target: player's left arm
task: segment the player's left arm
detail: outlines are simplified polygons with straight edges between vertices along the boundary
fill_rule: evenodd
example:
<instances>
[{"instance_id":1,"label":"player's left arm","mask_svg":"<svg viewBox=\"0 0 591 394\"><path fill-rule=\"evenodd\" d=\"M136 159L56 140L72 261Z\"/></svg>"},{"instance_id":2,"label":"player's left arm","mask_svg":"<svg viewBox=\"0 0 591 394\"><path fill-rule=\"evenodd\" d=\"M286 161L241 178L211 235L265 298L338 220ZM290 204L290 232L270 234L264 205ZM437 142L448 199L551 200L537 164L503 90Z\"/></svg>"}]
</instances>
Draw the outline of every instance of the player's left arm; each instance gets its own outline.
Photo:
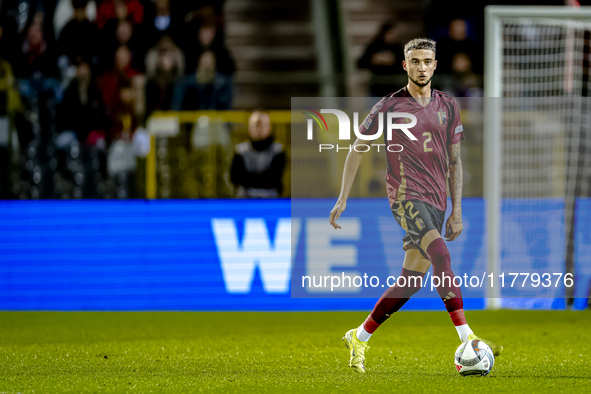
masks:
<instances>
[{"instance_id":1,"label":"player's left arm","mask_svg":"<svg viewBox=\"0 0 591 394\"><path fill-rule=\"evenodd\" d=\"M452 206L452 212L446 223L446 232L445 236L447 241L454 241L461 233L463 228L462 221L462 210L461 205L463 182L463 177L461 157L461 151L460 142L447 146L449 161L449 186L451 194Z\"/></svg>"}]
</instances>

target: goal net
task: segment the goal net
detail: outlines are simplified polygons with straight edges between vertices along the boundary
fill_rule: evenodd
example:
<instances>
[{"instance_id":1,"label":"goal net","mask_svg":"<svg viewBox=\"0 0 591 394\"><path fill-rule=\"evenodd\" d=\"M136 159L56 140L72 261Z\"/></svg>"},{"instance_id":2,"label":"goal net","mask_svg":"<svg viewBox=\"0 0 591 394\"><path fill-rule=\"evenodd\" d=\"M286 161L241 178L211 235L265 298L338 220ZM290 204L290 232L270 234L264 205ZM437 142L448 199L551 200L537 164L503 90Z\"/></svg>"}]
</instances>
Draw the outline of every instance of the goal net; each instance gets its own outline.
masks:
<instances>
[{"instance_id":1,"label":"goal net","mask_svg":"<svg viewBox=\"0 0 591 394\"><path fill-rule=\"evenodd\" d=\"M583 274L585 270L574 257L577 246L574 232L576 198L589 196L591 172L591 126L588 111L591 106L589 99L589 68L587 61L591 28L591 8L490 6L486 8L485 81L486 108L485 133L485 194L488 212L489 269L498 272ZM528 301L531 307L562 307L565 298L573 297L575 287L553 282L546 290L535 293L542 299ZM495 288L489 306L500 307L523 306L523 302L511 298L512 293L521 291L514 288ZM579 276L575 284L581 291L589 282L589 278Z\"/></svg>"}]
</instances>

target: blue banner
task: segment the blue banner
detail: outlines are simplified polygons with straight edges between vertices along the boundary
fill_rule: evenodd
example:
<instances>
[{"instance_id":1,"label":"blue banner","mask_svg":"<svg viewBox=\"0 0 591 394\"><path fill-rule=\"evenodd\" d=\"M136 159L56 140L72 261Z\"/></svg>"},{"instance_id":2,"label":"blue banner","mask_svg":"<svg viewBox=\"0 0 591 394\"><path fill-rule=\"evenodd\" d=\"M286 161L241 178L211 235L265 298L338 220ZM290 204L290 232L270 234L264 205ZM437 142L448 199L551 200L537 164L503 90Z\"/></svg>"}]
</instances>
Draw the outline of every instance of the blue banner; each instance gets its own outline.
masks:
<instances>
[{"instance_id":1,"label":"blue banner","mask_svg":"<svg viewBox=\"0 0 591 394\"><path fill-rule=\"evenodd\" d=\"M285 222L289 224L290 200L196 200L112 201L0 201L0 310L188 310L215 311L363 310L372 309L374 300L292 300L289 290L290 270L289 253L277 262L284 275L278 278L254 255L241 261L242 265L235 267L220 260L221 253L227 262L228 246L239 254L251 244L270 251ZM235 238L228 237L228 224L233 227Z\"/></svg>"},{"instance_id":2,"label":"blue banner","mask_svg":"<svg viewBox=\"0 0 591 394\"><path fill-rule=\"evenodd\" d=\"M0 201L0 310L139 310L267 311L371 310L382 288L338 295L345 298L319 298L318 294L291 295L294 286L320 261L322 270L332 272L345 271L374 272L381 276L399 275L404 257L401 240L404 233L390 213L386 199L350 199L347 209L339 221L344 229L327 233L329 212L335 201L331 199L309 200L293 209L291 200L172 200ZM565 238L555 238L556 229L531 220L531 212L560 221L560 202L550 201L549 205L505 208L516 223L508 234L510 241L502 241L504 259L524 259L534 268L544 264L544 253L552 257L547 264L554 268ZM454 271L469 272L487 268L485 207L483 199L465 199L463 203L464 232L456 241L448 243ZM441 300L418 296L407 303L406 309L428 309L443 310ZM466 309L484 308L483 288L464 294ZM552 239L558 244L540 252L540 245ZM508 250L516 247L517 234L522 237L517 252ZM322 245L329 247L329 254L318 253ZM292 264L291 245L296 249ZM523 212L521 216L510 212Z\"/></svg>"},{"instance_id":3,"label":"blue banner","mask_svg":"<svg viewBox=\"0 0 591 394\"><path fill-rule=\"evenodd\" d=\"M587 198L578 198L575 203L575 227L574 232L575 236L574 253L575 286L574 303L574 308L581 310L588 308L588 300L591 295L591 203L591 199Z\"/></svg>"}]
</instances>

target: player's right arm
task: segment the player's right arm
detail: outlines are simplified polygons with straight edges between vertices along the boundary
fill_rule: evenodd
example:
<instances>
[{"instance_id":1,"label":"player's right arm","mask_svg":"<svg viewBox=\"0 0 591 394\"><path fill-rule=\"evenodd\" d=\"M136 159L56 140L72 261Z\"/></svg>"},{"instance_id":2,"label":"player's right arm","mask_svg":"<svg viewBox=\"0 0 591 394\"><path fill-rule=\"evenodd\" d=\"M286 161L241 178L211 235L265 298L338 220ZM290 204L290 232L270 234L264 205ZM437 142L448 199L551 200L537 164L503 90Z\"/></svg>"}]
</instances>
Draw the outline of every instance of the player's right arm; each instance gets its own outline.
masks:
<instances>
[{"instance_id":1,"label":"player's right arm","mask_svg":"<svg viewBox=\"0 0 591 394\"><path fill-rule=\"evenodd\" d=\"M348 196L358 169L363 153L364 152L357 152L352 148L347 156L343 173L341 191L338 199L330 214L329 222L335 229L339 229L342 227L336 223L342 213L345 209ZM364 142L358 138L353 145L355 146Z\"/></svg>"}]
</instances>

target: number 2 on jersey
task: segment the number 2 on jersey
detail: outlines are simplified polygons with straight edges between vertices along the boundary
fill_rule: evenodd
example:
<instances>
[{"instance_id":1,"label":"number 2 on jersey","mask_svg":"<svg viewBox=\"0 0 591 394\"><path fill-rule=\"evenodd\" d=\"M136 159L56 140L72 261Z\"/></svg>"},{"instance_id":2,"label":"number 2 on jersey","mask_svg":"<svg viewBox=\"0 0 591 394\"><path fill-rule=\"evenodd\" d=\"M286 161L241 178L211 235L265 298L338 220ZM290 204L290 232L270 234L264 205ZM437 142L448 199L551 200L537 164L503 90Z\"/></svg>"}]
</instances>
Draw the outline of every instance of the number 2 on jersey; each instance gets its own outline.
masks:
<instances>
[{"instance_id":1,"label":"number 2 on jersey","mask_svg":"<svg viewBox=\"0 0 591 394\"><path fill-rule=\"evenodd\" d=\"M424 152L429 152L433 151L433 149L432 147L428 147L427 144L432 141L432 136L430 132L424 132L423 135L427 137L424 142L423 144L424 150Z\"/></svg>"}]
</instances>

